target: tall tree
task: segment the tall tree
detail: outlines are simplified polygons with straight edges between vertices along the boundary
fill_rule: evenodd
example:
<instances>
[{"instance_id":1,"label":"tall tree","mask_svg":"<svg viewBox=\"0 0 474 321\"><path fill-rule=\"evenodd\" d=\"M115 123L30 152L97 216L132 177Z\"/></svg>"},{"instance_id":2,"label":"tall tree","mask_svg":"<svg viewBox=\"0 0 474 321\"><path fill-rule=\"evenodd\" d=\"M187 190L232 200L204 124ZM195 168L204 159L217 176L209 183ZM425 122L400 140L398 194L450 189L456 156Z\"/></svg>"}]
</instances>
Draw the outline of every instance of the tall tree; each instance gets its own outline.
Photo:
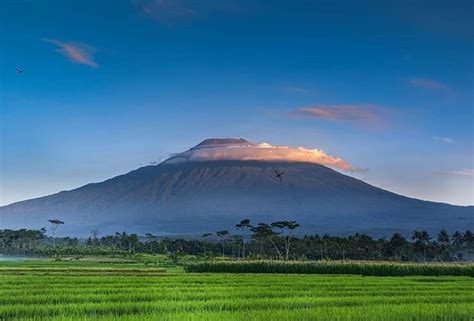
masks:
<instances>
[{"instance_id":1,"label":"tall tree","mask_svg":"<svg viewBox=\"0 0 474 321\"><path fill-rule=\"evenodd\" d=\"M462 233L458 231L455 231L452 236L452 240L453 246L454 246L456 250L462 249L464 241L464 237Z\"/></svg>"},{"instance_id":2,"label":"tall tree","mask_svg":"<svg viewBox=\"0 0 474 321\"><path fill-rule=\"evenodd\" d=\"M245 230L251 227L249 219L245 219L240 222L241 223L236 224L236 228L241 230L242 236L242 259L245 259L245 243L246 245L245 238Z\"/></svg>"},{"instance_id":3,"label":"tall tree","mask_svg":"<svg viewBox=\"0 0 474 321\"><path fill-rule=\"evenodd\" d=\"M440 259L444 261L451 260L450 251L449 252L450 242L450 238L448 232L444 229L442 229L438 234L437 243L438 241L439 252L438 252Z\"/></svg>"},{"instance_id":4,"label":"tall tree","mask_svg":"<svg viewBox=\"0 0 474 321\"><path fill-rule=\"evenodd\" d=\"M415 246L416 250L422 249L423 253L424 260L426 261L427 255L427 248L430 243L431 238L428 233L429 232L415 230L413 235L412 238L415 242Z\"/></svg>"},{"instance_id":5,"label":"tall tree","mask_svg":"<svg viewBox=\"0 0 474 321\"><path fill-rule=\"evenodd\" d=\"M100 235L100 231L97 229L92 229L94 230L90 230L92 231L90 232L93 245L96 246L98 245L98 236Z\"/></svg>"},{"instance_id":6,"label":"tall tree","mask_svg":"<svg viewBox=\"0 0 474 321\"><path fill-rule=\"evenodd\" d=\"M53 243L53 245L54 249L56 246L56 239L55 235L56 231L59 226L64 224L64 222L58 219L51 219L47 220L51 223L52 227Z\"/></svg>"},{"instance_id":7,"label":"tall tree","mask_svg":"<svg viewBox=\"0 0 474 321\"><path fill-rule=\"evenodd\" d=\"M265 223L260 223L256 226L252 226L250 229L254 234L251 236L255 239L259 240L260 242L261 248L261 252L263 247L264 241L268 240L271 242L277 253L279 258L281 259L282 257L281 251L278 248L273 239L273 237L279 234L273 230L271 226Z\"/></svg>"},{"instance_id":8,"label":"tall tree","mask_svg":"<svg viewBox=\"0 0 474 321\"><path fill-rule=\"evenodd\" d=\"M280 233L283 234L284 245L285 253L285 260L288 260L290 253L291 240L293 236L293 231L301 225L296 222L297 221L290 221L284 220L286 221L279 221L269 224L273 227L280 229Z\"/></svg>"},{"instance_id":9,"label":"tall tree","mask_svg":"<svg viewBox=\"0 0 474 321\"><path fill-rule=\"evenodd\" d=\"M150 233L146 233L145 236L146 240L148 244L148 248L150 253L151 253L155 252L152 250L155 248L153 248L158 238L157 236Z\"/></svg>"},{"instance_id":10,"label":"tall tree","mask_svg":"<svg viewBox=\"0 0 474 321\"><path fill-rule=\"evenodd\" d=\"M474 237L473 233L469 230L466 230L464 233L463 238L466 246L469 251L472 251L474 246Z\"/></svg>"},{"instance_id":11,"label":"tall tree","mask_svg":"<svg viewBox=\"0 0 474 321\"><path fill-rule=\"evenodd\" d=\"M206 239L211 236L212 236L212 233L205 233L202 235L203 241L204 255L206 258L207 254L206 243L207 243Z\"/></svg>"},{"instance_id":12,"label":"tall tree","mask_svg":"<svg viewBox=\"0 0 474 321\"><path fill-rule=\"evenodd\" d=\"M448 232L444 229L443 229L439 232L438 237L438 241L440 244L447 245L450 243L450 240Z\"/></svg>"},{"instance_id":13,"label":"tall tree","mask_svg":"<svg viewBox=\"0 0 474 321\"><path fill-rule=\"evenodd\" d=\"M217 238L218 236L221 240L222 246L222 256L225 257L225 244L227 235L229 234L228 230L221 230L216 232Z\"/></svg>"},{"instance_id":14,"label":"tall tree","mask_svg":"<svg viewBox=\"0 0 474 321\"><path fill-rule=\"evenodd\" d=\"M395 258L397 260L402 260L406 258L408 250L409 250L409 243L404 236L400 233L394 233L391 238L387 243L385 247L385 253L387 256Z\"/></svg>"}]
</instances>

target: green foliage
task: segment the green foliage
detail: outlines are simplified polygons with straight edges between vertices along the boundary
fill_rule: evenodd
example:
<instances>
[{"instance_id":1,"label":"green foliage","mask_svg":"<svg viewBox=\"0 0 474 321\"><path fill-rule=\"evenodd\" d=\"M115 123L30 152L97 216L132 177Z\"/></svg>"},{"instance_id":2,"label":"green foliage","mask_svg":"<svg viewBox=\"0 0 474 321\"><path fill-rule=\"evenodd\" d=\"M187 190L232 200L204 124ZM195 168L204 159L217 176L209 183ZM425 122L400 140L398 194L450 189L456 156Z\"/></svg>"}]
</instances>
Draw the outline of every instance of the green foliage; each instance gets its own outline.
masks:
<instances>
[{"instance_id":1,"label":"green foliage","mask_svg":"<svg viewBox=\"0 0 474 321\"><path fill-rule=\"evenodd\" d=\"M200 238L163 238L148 233L143 236L124 232L99 237L99 231L95 230L91 231L91 237L84 239L69 237L47 237L44 230L0 230L0 254L7 255L38 256L57 256L60 260L61 256L114 255L128 256L136 254L147 254L164 255L176 264L182 261L182 257L187 255L200 256L210 259L219 256L231 258L302 260L381 260L434 262L471 261L474 257L474 238L471 231L456 232L451 235L445 230L440 231L437 237L432 238L426 231L416 231L409 240L397 232L389 239L376 239L368 235L358 233L344 237L324 235L307 235L299 237L292 235L299 224L294 221L280 221L269 224L263 222L252 226L249 220L243 220L237 226L239 235L231 235L229 231L225 230L205 234Z\"/></svg>"}]
</instances>

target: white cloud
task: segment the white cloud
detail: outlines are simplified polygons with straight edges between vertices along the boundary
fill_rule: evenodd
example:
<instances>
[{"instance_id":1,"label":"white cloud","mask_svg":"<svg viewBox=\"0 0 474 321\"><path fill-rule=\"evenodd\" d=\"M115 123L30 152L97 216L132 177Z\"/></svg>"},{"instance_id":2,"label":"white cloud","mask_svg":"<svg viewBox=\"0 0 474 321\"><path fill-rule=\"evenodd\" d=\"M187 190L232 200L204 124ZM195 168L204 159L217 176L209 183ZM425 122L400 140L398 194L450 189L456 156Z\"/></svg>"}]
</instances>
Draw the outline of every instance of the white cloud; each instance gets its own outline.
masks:
<instances>
[{"instance_id":1,"label":"white cloud","mask_svg":"<svg viewBox=\"0 0 474 321\"><path fill-rule=\"evenodd\" d=\"M440 142L442 142L448 144L453 144L454 140L448 137L441 137L437 136L432 138L435 139L433 140Z\"/></svg>"}]
</instances>

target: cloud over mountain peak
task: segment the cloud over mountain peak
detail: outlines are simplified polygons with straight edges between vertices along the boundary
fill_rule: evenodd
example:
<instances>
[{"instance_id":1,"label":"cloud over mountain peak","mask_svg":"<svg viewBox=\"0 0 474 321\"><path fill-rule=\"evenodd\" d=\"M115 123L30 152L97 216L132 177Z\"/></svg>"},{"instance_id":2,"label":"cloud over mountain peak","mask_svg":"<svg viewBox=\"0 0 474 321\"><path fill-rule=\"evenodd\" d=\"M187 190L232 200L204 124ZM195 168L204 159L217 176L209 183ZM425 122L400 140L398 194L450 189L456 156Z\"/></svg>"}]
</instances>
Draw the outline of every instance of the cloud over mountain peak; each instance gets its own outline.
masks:
<instances>
[{"instance_id":1,"label":"cloud over mountain peak","mask_svg":"<svg viewBox=\"0 0 474 321\"><path fill-rule=\"evenodd\" d=\"M328 155L325 151L316 148L312 149L300 146L294 147L273 145L266 143L254 143L244 139L226 138L220 139L216 137L211 139L207 139L194 147L182 153L178 153L173 155L164 162L170 163L188 161L230 160L277 161L314 163L331 167L348 172L357 172L366 171L363 169L355 168L347 161L339 157Z\"/></svg>"}]
</instances>

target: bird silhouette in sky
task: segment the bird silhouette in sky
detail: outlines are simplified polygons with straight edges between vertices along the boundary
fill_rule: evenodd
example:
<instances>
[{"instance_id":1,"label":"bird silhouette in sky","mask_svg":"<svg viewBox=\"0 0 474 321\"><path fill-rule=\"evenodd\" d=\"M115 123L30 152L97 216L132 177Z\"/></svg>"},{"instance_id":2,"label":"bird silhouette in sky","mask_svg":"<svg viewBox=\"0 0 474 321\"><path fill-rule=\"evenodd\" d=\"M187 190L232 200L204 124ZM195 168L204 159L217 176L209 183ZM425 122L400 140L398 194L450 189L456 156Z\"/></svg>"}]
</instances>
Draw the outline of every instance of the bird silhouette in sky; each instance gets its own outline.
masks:
<instances>
[{"instance_id":1,"label":"bird silhouette in sky","mask_svg":"<svg viewBox=\"0 0 474 321\"><path fill-rule=\"evenodd\" d=\"M24 73L24 70L21 68L17 68L17 73L21 75L22 74Z\"/></svg>"},{"instance_id":2,"label":"bird silhouette in sky","mask_svg":"<svg viewBox=\"0 0 474 321\"><path fill-rule=\"evenodd\" d=\"M282 177L285 173L286 172L282 172L278 170L275 168L273 168L274 174L275 172L275 176L278 180L279 179L280 182L282 182Z\"/></svg>"},{"instance_id":3,"label":"bird silhouette in sky","mask_svg":"<svg viewBox=\"0 0 474 321\"><path fill-rule=\"evenodd\" d=\"M48 221L52 224L59 225L64 224L64 222L58 219L49 219Z\"/></svg>"}]
</instances>

